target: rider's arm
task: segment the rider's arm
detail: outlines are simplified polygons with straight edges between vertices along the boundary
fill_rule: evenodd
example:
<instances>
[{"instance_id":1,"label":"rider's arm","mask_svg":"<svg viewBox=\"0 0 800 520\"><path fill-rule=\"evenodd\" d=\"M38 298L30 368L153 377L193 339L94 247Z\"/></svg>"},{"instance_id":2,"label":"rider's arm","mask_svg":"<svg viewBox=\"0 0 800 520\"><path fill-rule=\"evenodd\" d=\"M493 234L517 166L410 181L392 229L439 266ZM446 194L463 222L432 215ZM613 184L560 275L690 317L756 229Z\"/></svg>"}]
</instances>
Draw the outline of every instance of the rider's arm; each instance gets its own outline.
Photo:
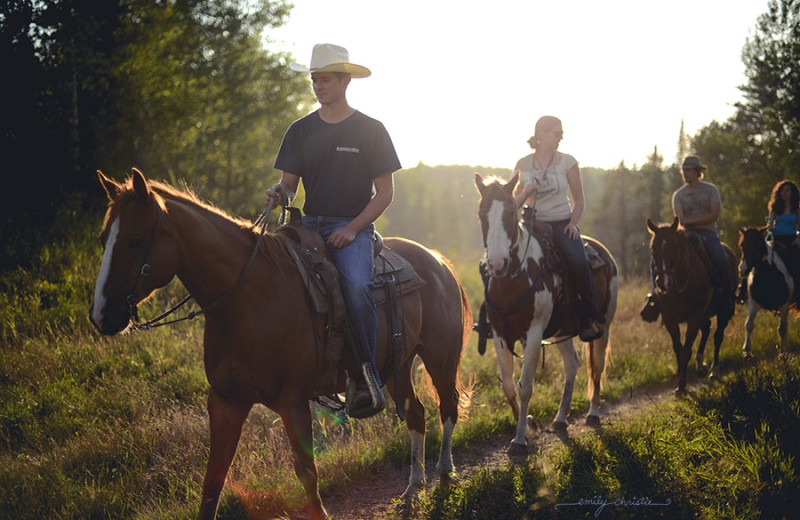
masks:
<instances>
[{"instance_id":1,"label":"rider's arm","mask_svg":"<svg viewBox=\"0 0 800 520\"><path fill-rule=\"evenodd\" d=\"M578 223L585 209L585 200L580 171L577 162L567 173L567 179L570 192L570 197L572 201L572 207L569 222L563 231L573 239L579 239Z\"/></svg>"},{"instance_id":2,"label":"rider's arm","mask_svg":"<svg viewBox=\"0 0 800 520\"><path fill-rule=\"evenodd\" d=\"M379 218L392 202L393 196L393 175L391 172L379 176L372 181L375 188L375 194L362 211L343 228L336 231L329 236L328 243L335 247L340 248L350 244L358 233L360 231Z\"/></svg>"},{"instance_id":3,"label":"rider's arm","mask_svg":"<svg viewBox=\"0 0 800 520\"><path fill-rule=\"evenodd\" d=\"M282 203L282 199L286 198L286 204L290 203L295 196L299 185L300 177L294 174L286 172L283 172L281 181L267 190L265 194L265 200L267 204L271 203L276 206Z\"/></svg>"}]
</instances>

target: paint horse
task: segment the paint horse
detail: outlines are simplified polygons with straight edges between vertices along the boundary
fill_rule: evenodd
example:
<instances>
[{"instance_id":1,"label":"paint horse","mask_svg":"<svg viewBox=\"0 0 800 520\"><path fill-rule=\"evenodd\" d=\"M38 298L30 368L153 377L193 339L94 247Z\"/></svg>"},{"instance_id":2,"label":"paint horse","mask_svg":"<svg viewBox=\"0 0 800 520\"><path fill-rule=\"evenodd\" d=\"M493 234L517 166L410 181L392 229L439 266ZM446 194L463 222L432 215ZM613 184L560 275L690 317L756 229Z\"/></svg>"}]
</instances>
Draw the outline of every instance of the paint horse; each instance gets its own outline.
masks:
<instances>
[{"instance_id":1,"label":"paint horse","mask_svg":"<svg viewBox=\"0 0 800 520\"><path fill-rule=\"evenodd\" d=\"M204 365L210 388L207 405L210 421L210 450L198 518L214 519L220 495L237 447L243 423L254 403L264 404L280 415L293 452L294 468L307 496L310 519L328 518L319 494L318 475L312 451L312 418L309 401L316 396L343 392L342 387L317 388L325 368L323 346L326 319L312 309L300 271L287 250L287 239L273 233L258 234L251 223L236 219L184 192L160 183L150 182L135 168L131 179L122 185L97 172L110 201L101 237L105 249L90 311L91 322L105 335L115 335L128 327L136 305L176 276L205 312ZM408 260L425 283L419 289L400 296L406 347L394 360L388 349L388 314L379 308L379 335L376 365L393 399L400 384L406 389L402 406L411 438L412 464L406 496L412 496L424 482L424 409L412 387L411 366L417 354L423 361L439 396L443 436L437 469L442 478L452 472L451 437L459 412L459 364L464 342L471 332L472 316L464 289L445 258L409 240L387 238L383 244ZM254 258L251 270L247 271L248 258ZM246 271L246 283L236 284Z\"/></svg>"},{"instance_id":2,"label":"paint horse","mask_svg":"<svg viewBox=\"0 0 800 520\"><path fill-rule=\"evenodd\" d=\"M751 337L756 316L760 309L772 310L780 317L778 331L781 343L781 352L788 353L788 338L787 333L789 310L800 311L800 292L797 288L800 281L800 268L797 264L798 251L787 251L787 255L794 255L794 263L789 263L773 248L773 244L765 239L766 228L746 227L739 229L739 244L742 256L739 266L740 277L747 279L747 293L748 315L745 325L746 336L743 351L744 359L752 359ZM790 270L790 265L795 268Z\"/></svg>"},{"instance_id":3,"label":"paint horse","mask_svg":"<svg viewBox=\"0 0 800 520\"><path fill-rule=\"evenodd\" d=\"M579 361L572 339L579 332L577 314L569 304L570 299L564 273L554 267L549 259L553 252L545 244L543 236L528 231L519 221L519 214L512 194L519 178L518 172L506 183L494 178L485 180L476 172L475 183L480 194L479 216L486 250L486 265L489 273L485 302L499 365L503 389L517 423L516 433L510 447L511 453L527 451L528 406L533 392L533 382L545 339L551 338L558 346L564 363L565 381L561 402L552 427L557 430L565 430ZM583 237L588 246L602 259L602 267L593 271L597 307L603 312L606 320L603 336L587 344L588 397L591 404L586 420L587 424L598 425L600 421L600 394L601 378L609 351L609 332L616 309L619 280L616 263L606 248L594 239ZM523 345L523 364L518 386L519 394L515 391L513 356L514 345L518 340Z\"/></svg>"},{"instance_id":4,"label":"paint horse","mask_svg":"<svg viewBox=\"0 0 800 520\"><path fill-rule=\"evenodd\" d=\"M699 374L708 370L704 361L704 350L710 332L711 318L716 317L713 362L709 374L710 379L718 376L719 349L724 338L724 330L734 314L732 306L721 304L715 296L715 288L712 282L715 267L704 251L699 238L679 229L676 216L671 224L656 223L647 217L646 224L651 235L650 248L655 274L654 296L662 317L662 321L671 338L673 350L676 356L678 381L675 393L680 396L686 392L687 372L693 344L699 331L701 338L695 358ZM728 259L729 277L732 295L736 278L736 258L730 247L723 243ZM681 342L680 323L686 323L685 338Z\"/></svg>"}]
</instances>

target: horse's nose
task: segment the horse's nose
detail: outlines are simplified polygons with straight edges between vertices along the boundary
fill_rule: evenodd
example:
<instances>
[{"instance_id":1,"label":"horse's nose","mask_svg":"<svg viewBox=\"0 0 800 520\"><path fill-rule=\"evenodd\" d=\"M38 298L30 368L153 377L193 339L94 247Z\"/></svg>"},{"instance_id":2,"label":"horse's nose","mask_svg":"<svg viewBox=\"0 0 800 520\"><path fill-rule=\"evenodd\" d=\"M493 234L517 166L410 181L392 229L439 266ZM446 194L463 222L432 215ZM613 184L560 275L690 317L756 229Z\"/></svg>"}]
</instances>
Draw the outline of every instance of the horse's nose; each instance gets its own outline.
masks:
<instances>
[{"instance_id":1,"label":"horse's nose","mask_svg":"<svg viewBox=\"0 0 800 520\"><path fill-rule=\"evenodd\" d=\"M508 267L509 262L507 257L488 258L487 264L488 262L489 274L492 276L501 276L505 275Z\"/></svg>"}]
</instances>

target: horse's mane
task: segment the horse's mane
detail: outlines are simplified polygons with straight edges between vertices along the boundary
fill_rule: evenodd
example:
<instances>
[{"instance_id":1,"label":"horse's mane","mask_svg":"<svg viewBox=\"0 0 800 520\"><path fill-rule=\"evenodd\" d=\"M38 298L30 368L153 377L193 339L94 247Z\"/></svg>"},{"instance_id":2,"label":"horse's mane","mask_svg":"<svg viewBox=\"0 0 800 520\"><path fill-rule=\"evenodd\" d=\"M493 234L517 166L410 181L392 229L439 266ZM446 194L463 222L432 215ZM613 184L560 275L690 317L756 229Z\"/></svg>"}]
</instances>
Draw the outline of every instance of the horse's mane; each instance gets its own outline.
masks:
<instances>
[{"instance_id":1,"label":"horse's mane","mask_svg":"<svg viewBox=\"0 0 800 520\"><path fill-rule=\"evenodd\" d=\"M229 224L251 235L255 241L259 233L252 222L240 217L233 216L209 202L203 200L188 186L179 189L164 182L148 180L148 187L157 195L156 201L166 211L163 200L170 200L191 207L195 210L200 211L211 216L215 219ZM262 239L268 247L262 247L261 251L272 264L279 267L283 265L288 258L283 240L271 233L265 232ZM126 184L125 194L133 194L132 178Z\"/></svg>"}]
</instances>

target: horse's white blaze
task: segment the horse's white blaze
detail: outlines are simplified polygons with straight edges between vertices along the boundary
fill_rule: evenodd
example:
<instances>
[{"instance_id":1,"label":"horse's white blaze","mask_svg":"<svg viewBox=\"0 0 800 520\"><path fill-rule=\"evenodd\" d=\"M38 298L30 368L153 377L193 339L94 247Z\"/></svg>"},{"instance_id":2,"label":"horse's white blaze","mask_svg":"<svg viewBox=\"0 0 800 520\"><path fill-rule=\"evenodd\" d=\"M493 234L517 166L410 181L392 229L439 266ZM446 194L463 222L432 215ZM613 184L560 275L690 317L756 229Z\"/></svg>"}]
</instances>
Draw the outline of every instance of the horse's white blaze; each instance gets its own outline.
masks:
<instances>
[{"instance_id":1,"label":"horse's white blaze","mask_svg":"<svg viewBox=\"0 0 800 520\"><path fill-rule=\"evenodd\" d=\"M102 325L103 311L106 304L106 299L104 294L104 290L111 268L113 251L119 232L119 218L115 219L110 228L108 237L102 259L100 271L95 286L94 299L91 316L94 323L99 327Z\"/></svg>"},{"instance_id":2,"label":"horse's white blaze","mask_svg":"<svg viewBox=\"0 0 800 520\"><path fill-rule=\"evenodd\" d=\"M508 261L508 257L512 244L512 240L503 225L504 204L499 201L493 201L486 217L488 226L486 241L487 255L487 260L489 267L492 272L499 272Z\"/></svg>"}]
</instances>

